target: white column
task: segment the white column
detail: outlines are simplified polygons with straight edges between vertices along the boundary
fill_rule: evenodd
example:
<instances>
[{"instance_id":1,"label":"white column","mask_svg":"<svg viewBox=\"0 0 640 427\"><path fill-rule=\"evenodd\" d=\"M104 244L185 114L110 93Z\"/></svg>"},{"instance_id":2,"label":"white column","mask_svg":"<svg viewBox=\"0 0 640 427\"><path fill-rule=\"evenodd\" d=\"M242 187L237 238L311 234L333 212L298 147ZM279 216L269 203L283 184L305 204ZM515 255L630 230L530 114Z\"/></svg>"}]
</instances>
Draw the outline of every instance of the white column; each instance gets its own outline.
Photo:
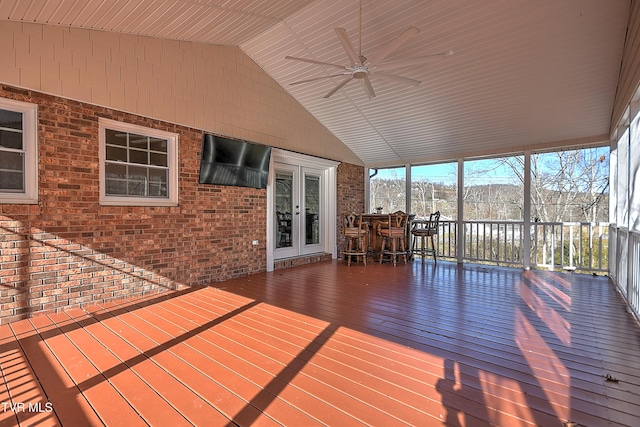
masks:
<instances>
[{"instance_id":1,"label":"white column","mask_svg":"<svg viewBox=\"0 0 640 427\"><path fill-rule=\"evenodd\" d=\"M531 151L524 151L524 192L523 223L524 221L523 229L524 237L523 248L523 266L525 270L531 270L531 188Z\"/></svg>"},{"instance_id":2,"label":"white column","mask_svg":"<svg viewBox=\"0 0 640 427\"><path fill-rule=\"evenodd\" d=\"M457 210L457 216L456 243L457 263L462 264L464 260L465 241L464 216L464 201L463 197L464 191L464 159L458 159L458 194L457 201L458 205Z\"/></svg>"},{"instance_id":3,"label":"white column","mask_svg":"<svg viewBox=\"0 0 640 427\"><path fill-rule=\"evenodd\" d=\"M364 181L364 198L365 196L364 205L364 212L366 213L371 212L370 201L370 177L372 173L372 169L367 167L365 167Z\"/></svg>"},{"instance_id":4,"label":"white column","mask_svg":"<svg viewBox=\"0 0 640 427\"><path fill-rule=\"evenodd\" d=\"M412 165L408 164L404 166L406 171L405 176L405 189L406 195L405 212L407 213L411 213L411 166Z\"/></svg>"}]
</instances>

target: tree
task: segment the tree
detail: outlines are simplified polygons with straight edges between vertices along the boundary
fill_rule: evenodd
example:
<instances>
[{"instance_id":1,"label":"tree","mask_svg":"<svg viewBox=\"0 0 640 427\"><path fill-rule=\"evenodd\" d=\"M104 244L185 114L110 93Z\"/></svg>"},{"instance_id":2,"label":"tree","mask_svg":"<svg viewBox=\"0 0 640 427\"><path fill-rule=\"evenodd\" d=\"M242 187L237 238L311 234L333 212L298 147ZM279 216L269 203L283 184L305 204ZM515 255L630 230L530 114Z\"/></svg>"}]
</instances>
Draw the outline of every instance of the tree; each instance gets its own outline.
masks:
<instances>
[{"instance_id":1,"label":"tree","mask_svg":"<svg viewBox=\"0 0 640 427\"><path fill-rule=\"evenodd\" d=\"M542 222L556 222L581 220L586 221L606 220L608 215L608 205L605 195L608 188L608 153L603 148L560 151L531 155L531 197L532 217ZM524 158L519 156L500 159L500 162L509 167L520 182L524 183Z\"/></svg>"}]
</instances>

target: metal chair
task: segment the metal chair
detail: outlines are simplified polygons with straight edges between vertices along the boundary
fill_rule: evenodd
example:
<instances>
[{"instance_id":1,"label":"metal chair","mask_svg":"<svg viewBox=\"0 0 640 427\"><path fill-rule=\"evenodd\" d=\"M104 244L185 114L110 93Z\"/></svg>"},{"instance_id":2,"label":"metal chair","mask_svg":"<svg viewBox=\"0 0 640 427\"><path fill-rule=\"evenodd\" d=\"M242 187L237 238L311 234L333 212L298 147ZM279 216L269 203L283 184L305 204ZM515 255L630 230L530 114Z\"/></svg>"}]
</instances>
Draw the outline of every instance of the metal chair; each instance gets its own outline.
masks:
<instances>
[{"instance_id":1,"label":"metal chair","mask_svg":"<svg viewBox=\"0 0 640 427\"><path fill-rule=\"evenodd\" d=\"M416 220L412 222L411 230L412 238L412 248L411 252L414 254L419 253L421 256L422 263L424 263L425 258L428 254L432 254L434 259L434 263L437 263L437 253L434 236L437 236L438 232L440 213L439 211L430 214L429 220ZM420 240L420 247L416 249L416 243L419 238ZM428 238L431 243L431 248L428 247Z\"/></svg>"}]
</instances>

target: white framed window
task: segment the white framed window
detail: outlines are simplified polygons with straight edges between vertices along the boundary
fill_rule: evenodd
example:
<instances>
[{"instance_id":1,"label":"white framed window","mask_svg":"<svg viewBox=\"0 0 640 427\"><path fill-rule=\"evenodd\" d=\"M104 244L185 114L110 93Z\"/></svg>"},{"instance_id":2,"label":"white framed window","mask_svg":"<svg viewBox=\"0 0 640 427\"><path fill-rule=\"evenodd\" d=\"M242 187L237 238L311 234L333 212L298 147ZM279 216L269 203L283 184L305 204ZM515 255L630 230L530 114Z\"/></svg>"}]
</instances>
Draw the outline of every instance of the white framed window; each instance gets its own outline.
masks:
<instances>
[{"instance_id":1,"label":"white framed window","mask_svg":"<svg viewBox=\"0 0 640 427\"><path fill-rule=\"evenodd\" d=\"M178 134L107 119L99 118L100 169L100 205L153 206L174 206L178 204L178 160L177 156Z\"/></svg>"},{"instance_id":2,"label":"white framed window","mask_svg":"<svg viewBox=\"0 0 640 427\"><path fill-rule=\"evenodd\" d=\"M38 202L38 177L37 128L37 105L25 102L0 98L0 203L7 204L34 204Z\"/></svg>"}]
</instances>

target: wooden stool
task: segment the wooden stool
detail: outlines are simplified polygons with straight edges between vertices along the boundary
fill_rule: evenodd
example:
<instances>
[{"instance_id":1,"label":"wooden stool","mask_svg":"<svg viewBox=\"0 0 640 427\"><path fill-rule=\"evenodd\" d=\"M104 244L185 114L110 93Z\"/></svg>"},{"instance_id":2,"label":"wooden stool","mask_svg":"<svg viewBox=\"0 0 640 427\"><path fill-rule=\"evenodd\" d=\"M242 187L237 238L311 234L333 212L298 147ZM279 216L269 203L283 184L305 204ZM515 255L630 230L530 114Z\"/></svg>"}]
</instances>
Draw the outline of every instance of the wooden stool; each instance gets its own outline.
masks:
<instances>
[{"instance_id":1,"label":"wooden stool","mask_svg":"<svg viewBox=\"0 0 640 427\"><path fill-rule=\"evenodd\" d=\"M357 261L357 256L362 256L363 263L366 267L367 247L367 242L366 242L368 231L362 220L362 214L346 213L344 219L343 234L345 238L345 246L343 253L347 258L348 265L351 266L351 257L355 256Z\"/></svg>"},{"instance_id":2,"label":"wooden stool","mask_svg":"<svg viewBox=\"0 0 640 427\"><path fill-rule=\"evenodd\" d=\"M436 257L437 253L434 238L438 233L438 231L440 212L438 211L431 214L429 220L419 220L413 221L411 229L412 239L412 253L419 253L421 256L422 263L424 263L425 257L430 254L432 254L434 259L434 263L438 263ZM420 238L420 247L416 249L416 241ZM428 247L428 239L431 243L431 248Z\"/></svg>"},{"instance_id":3,"label":"wooden stool","mask_svg":"<svg viewBox=\"0 0 640 427\"><path fill-rule=\"evenodd\" d=\"M399 211L392 214L389 214L388 227L380 227L378 230L378 235L382 237L380 257L379 262L382 263L384 255L390 255L394 266L397 266L397 257L402 254L405 265L407 262L406 240L407 230L407 224L408 216L403 212ZM390 249L385 250L386 244L390 244Z\"/></svg>"}]
</instances>

